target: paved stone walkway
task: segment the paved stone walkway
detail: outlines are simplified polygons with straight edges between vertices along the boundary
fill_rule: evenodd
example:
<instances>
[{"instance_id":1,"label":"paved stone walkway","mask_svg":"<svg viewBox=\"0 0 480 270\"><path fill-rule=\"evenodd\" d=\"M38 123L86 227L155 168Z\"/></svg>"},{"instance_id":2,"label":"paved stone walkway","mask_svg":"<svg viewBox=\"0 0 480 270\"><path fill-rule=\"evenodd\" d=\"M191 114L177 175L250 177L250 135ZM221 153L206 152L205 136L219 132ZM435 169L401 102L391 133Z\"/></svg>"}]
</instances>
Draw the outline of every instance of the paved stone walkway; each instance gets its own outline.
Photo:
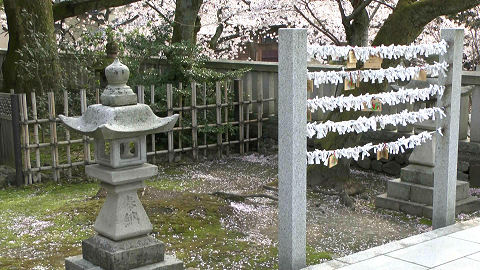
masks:
<instances>
[{"instance_id":1,"label":"paved stone walkway","mask_svg":"<svg viewBox=\"0 0 480 270\"><path fill-rule=\"evenodd\" d=\"M328 270L332 269L353 270L422 270L426 269L443 270L480 270L480 218L460 223L440 229L414 236L370 249L344 257L335 259L322 264L311 266L304 270Z\"/></svg>"}]
</instances>

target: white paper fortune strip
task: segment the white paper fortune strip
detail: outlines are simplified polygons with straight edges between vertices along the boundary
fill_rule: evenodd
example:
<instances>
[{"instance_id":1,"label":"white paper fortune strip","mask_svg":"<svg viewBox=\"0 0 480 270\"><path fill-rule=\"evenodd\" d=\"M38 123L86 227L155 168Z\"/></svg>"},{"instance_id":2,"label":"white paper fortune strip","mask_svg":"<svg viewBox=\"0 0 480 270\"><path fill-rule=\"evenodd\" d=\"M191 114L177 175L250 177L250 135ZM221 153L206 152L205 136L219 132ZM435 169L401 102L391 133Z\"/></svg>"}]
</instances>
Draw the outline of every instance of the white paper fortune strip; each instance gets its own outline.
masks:
<instances>
[{"instance_id":1,"label":"white paper fortune strip","mask_svg":"<svg viewBox=\"0 0 480 270\"><path fill-rule=\"evenodd\" d=\"M405 125L424 121L430 119L435 120L437 114L441 118L446 116L442 109L434 107L435 108L430 108L422 109L417 112L410 112L406 110L396 114L373 116L368 118L366 117L359 117L358 119L338 122L327 121L323 123L307 123L307 137L312 138L316 133L316 138L319 139L323 138L330 132L336 132L341 135L353 132L359 133L377 130L377 122L383 130L386 125L400 125L407 126Z\"/></svg>"},{"instance_id":2,"label":"white paper fortune strip","mask_svg":"<svg viewBox=\"0 0 480 270\"><path fill-rule=\"evenodd\" d=\"M406 149L411 149L427 141L432 139L432 135L436 132L443 136L440 128L435 131L429 132L425 131L417 135L413 135L407 138L404 137L400 138L396 141L374 145L370 143L363 146L359 146L334 150L316 150L312 152L307 152L307 160L308 164L321 164L328 165L328 160L331 155L334 155L338 158L353 158L354 160L363 159L366 157L370 156L369 151L373 149L375 153L384 149L387 148L390 154L396 154L405 152Z\"/></svg>"},{"instance_id":3,"label":"white paper fortune strip","mask_svg":"<svg viewBox=\"0 0 480 270\"><path fill-rule=\"evenodd\" d=\"M370 108L372 99L378 99L383 103L381 104L396 105L402 103L413 103L417 101L423 101L430 100L430 97L435 95L442 96L446 87L438 85L430 85L429 87L421 89L408 89L402 88L397 91L385 92L377 94L368 94L356 96L351 95L347 96L342 95L337 97L315 97L317 98L307 100L308 109L312 112L320 109L324 112L339 109L341 113L345 110L348 111L352 110L357 111L364 109L365 107Z\"/></svg>"},{"instance_id":4,"label":"white paper fortune strip","mask_svg":"<svg viewBox=\"0 0 480 270\"><path fill-rule=\"evenodd\" d=\"M365 70L347 71L343 70L339 71L330 71L308 72L308 80L314 80L315 87L321 84L336 84L343 83L345 78L347 78L353 82L370 82L374 83L376 82L381 83L386 79L390 84L398 80L404 81L413 79L419 74L420 70L425 70L425 72L433 77L437 76L441 71L444 75L448 68L448 64L445 62L440 63L435 63L430 65L409 67L404 67L400 65L396 67L391 67L386 69L370 70Z\"/></svg>"},{"instance_id":5,"label":"white paper fortune strip","mask_svg":"<svg viewBox=\"0 0 480 270\"><path fill-rule=\"evenodd\" d=\"M350 51L354 51L356 59L365 62L371 55L375 55L385 59L398 59L402 56L408 60L416 58L420 55L426 56L427 57L431 55L444 55L447 51L448 45L446 41L442 40L441 42L432 44L406 45L393 45L387 46L383 45L374 47L362 47L340 46L321 46L316 44L308 46L307 50L310 56L320 60L325 59L330 55L334 59L346 58Z\"/></svg>"}]
</instances>

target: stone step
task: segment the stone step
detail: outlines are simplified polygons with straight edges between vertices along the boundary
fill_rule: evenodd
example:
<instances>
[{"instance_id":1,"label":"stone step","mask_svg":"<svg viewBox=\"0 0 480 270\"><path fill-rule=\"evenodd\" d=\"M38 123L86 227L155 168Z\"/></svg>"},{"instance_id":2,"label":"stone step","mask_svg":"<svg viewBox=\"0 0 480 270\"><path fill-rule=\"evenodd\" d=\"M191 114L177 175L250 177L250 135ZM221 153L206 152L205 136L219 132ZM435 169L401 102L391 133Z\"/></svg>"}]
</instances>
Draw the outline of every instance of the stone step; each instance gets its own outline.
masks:
<instances>
[{"instance_id":1,"label":"stone step","mask_svg":"<svg viewBox=\"0 0 480 270\"><path fill-rule=\"evenodd\" d=\"M400 179L396 179L387 182L387 191L388 197L390 197L407 201L411 201L422 204L431 205L433 204L433 187L405 182ZM457 181L456 186L456 199L457 201L465 199L470 196L469 189L469 183L464 181Z\"/></svg>"},{"instance_id":2,"label":"stone step","mask_svg":"<svg viewBox=\"0 0 480 270\"><path fill-rule=\"evenodd\" d=\"M421 165L411 164L401 169L401 173L400 177L404 182L408 182L421 185L433 187L434 175L434 167L429 167Z\"/></svg>"},{"instance_id":3,"label":"stone step","mask_svg":"<svg viewBox=\"0 0 480 270\"><path fill-rule=\"evenodd\" d=\"M381 208L404 212L405 213L417 216L421 216L426 217L431 219L432 217L433 209L431 205L422 204L389 197L388 197L386 192L376 197L376 201L375 202L376 208ZM457 216L460 213L470 213L476 211L480 209L480 199L476 197L471 196L467 198L456 202L456 207L455 212Z\"/></svg>"}]
</instances>

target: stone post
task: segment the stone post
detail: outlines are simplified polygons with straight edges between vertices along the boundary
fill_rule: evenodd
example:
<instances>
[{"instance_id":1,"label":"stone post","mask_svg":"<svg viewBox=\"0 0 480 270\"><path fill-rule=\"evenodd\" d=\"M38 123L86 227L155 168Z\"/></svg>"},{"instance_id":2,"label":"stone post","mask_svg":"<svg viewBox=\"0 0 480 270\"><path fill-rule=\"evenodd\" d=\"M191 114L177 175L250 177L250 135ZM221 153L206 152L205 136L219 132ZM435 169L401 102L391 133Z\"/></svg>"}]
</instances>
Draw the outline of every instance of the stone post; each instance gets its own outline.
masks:
<instances>
[{"instance_id":1,"label":"stone post","mask_svg":"<svg viewBox=\"0 0 480 270\"><path fill-rule=\"evenodd\" d=\"M440 57L440 62L446 61L450 66L446 75L440 74L439 79L439 83L446 86L445 92L442 98L437 99L437 107L444 107L447 117L441 119L437 119L437 127L442 128L443 136L436 134L436 141L433 200L433 228L436 229L454 224L456 196L457 168L459 129L460 105L461 92L462 64L464 37L464 29L441 29L441 37L448 42L449 47L448 52Z\"/></svg>"},{"instance_id":2,"label":"stone post","mask_svg":"<svg viewBox=\"0 0 480 270\"><path fill-rule=\"evenodd\" d=\"M472 93L472 98L471 119L470 132L471 142L473 142L480 143L480 85L475 85L473 90ZM477 66L476 70L480 73L480 66ZM480 76L478 78L480 81Z\"/></svg>"},{"instance_id":3,"label":"stone post","mask_svg":"<svg viewBox=\"0 0 480 270\"><path fill-rule=\"evenodd\" d=\"M306 267L306 152L307 142L306 138L307 106L307 29L279 29L279 82L278 115L279 153L278 157L279 197L279 229L278 233L279 243L278 247L279 257L279 270L297 270Z\"/></svg>"}]
</instances>

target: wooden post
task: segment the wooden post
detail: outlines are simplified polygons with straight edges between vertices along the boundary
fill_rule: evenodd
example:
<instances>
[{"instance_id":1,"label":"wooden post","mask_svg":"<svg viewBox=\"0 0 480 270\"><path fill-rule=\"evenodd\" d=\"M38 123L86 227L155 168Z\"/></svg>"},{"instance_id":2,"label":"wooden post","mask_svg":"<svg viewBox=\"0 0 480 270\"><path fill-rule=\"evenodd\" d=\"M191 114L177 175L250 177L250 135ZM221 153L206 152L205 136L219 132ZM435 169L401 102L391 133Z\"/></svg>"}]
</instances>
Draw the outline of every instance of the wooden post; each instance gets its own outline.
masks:
<instances>
[{"instance_id":1,"label":"wooden post","mask_svg":"<svg viewBox=\"0 0 480 270\"><path fill-rule=\"evenodd\" d=\"M31 96L32 106L32 110L33 120L35 121L34 126L34 139L35 143L37 146L35 149L35 164L37 168L41 168L41 160L39 143L38 128L38 121L37 123L38 118L36 97L36 93L32 91ZM39 171L34 177L34 182L40 182L41 180L41 174Z\"/></svg>"},{"instance_id":2,"label":"wooden post","mask_svg":"<svg viewBox=\"0 0 480 270\"><path fill-rule=\"evenodd\" d=\"M192 127L192 139L193 157L196 161L198 158L198 137L197 139L198 131L197 127L198 125L197 121L197 117L196 98L197 98L196 91L196 83L192 81L191 86L191 107Z\"/></svg>"},{"instance_id":3,"label":"wooden post","mask_svg":"<svg viewBox=\"0 0 480 270\"><path fill-rule=\"evenodd\" d=\"M87 164L91 163L91 159L90 148L89 139L87 136L83 136L84 146L84 160L86 164ZM87 108L86 90L85 89L81 89L80 91L81 111L82 116L85 112Z\"/></svg>"},{"instance_id":4,"label":"wooden post","mask_svg":"<svg viewBox=\"0 0 480 270\"><path fill-rule=\"evenodd\" d=\"M269 72L269 78L268 95L268 99L275 98L275 73L271 72L270 74ZM275 109L276 107L276 102L274 101L269 101L268 104L268 116L275 115L276 115Z\"/></svg>"},{"instance_id":5,"label":"wooden post","mask_svg":"<svg viewBox=\"0 0 480 270\"><path fill-rule=\"evenodd\" d=\"M66 155L68 164L71 166L72 165L71 154L71 148L70 137L70 133L68 128L65 128L65 134L67 142L66 149ZM64 105L64 114L67 118L69 116L69 112L68 95L68 91L66 90L63 91ZM68 177L71 178L72 178L72 172L71 167L69 167L67 171L68 173ZM98 89L96 89L97 91L97 95L98 93ZM97 103L98 105L98 101L97 99Z\"/></svg>"},{"instance_id":6,"label":"wooden post","mask_svg":"<svg viewBox=\"0 0 480 270\"><path fill-rule=\"evenodd\" d=\"M457 166L458 148L460 107L463 51L464 37L464 29L441 29L441 38L447 41L449 47L447 53L440 57L440 62L446 62L450 65L446 76L440 74L438 83L446 87L443 97L437 99L437 107L445 108L446 118L436 120L437 128L442 128L443 136L437 135L436 140L434 178L433 201L433 215L432 220L433 228L436 229L450 225L455 223L456 184L457 182Z\"/></svg>"},{"instance_id":7,"label":"wooden post","mask_svg":"<svg viewBox=\"0 0 480 270\"><path fill-rule=\"evenodd\" d=\"M307 121L305 112L307 107L307 29L279 29L279 69L278 130L278 148L279 210L279 227L278 234L279 270L298 270L306 267L306 154L307 148L306 131Z\"/></svg>"},{"instance_id":8,"label":"wooden post","mask_svg":"<svg viewBox=\"0 0 480 270\"><path fill-rule=\"evenodd\" d=\"M24 143L25 149L24 153L25 157L24 162L24 167L27 172L27 175L25 175L26 179L25 178L26 182L25 184L31 184L33 183L32 178L31 166L30 147L29 149L30 143L30 137L28 123L28 106L27 101L26 94L21 94L22 106L21 106L23 118L22 120L24 129L23 128L24 134Z\"/></svg>"},{"instance_id":9,"label":"wooden post","mask_svg":"<svg viewBox=\"0 0 480 270\"><path fill-rule=\"evenodd\" d=\"M247 140L246 147L246 152L249 152L249 146L250 144L248 140L250 137L250 126L249 122L250 118L250 113L252 109L252 103L251 105L252 97L253 82L252 77L252 72L248 72L247 75L246 91L247 101L250 101L250 103L247 103L246 108L246 113L245 115L247 124L246 125L245 135ZM257 75L257 77L257 92L258 90L258 81L259 79Z\"/></svg>"},{"instance_id":10,"label":"wooden post","mask_svg":"<svg viewBox=\"0 0 480 270\"><path fill-rule=\"evenodd\" d=\"M243 85L243 81L241 80L235 80L237 88L236 88L238 92L238 112L239 132L239 140L240 154L244 154L244 105L243 98L244 94Z\"/></svg>"},{"instance_id":11,"label":"wooden post","mask_svg":"<svg viewBox=\"0 0 480 270\"><path fill-rule=\"evenodd\" d=\"M10 94L11 101L12 123L12 127L14 150L15 157L16 183L17 186L21 186L24 182L23 168L22 155L22 139L21 126L23 129L23 124L20 123L21 119L20 106L20 96L13 93Z\"/></svg>"},{"instance_id":12,"label":"wooden post","mask_svg":"<svg viewBox=\"0 0 480 270\"><path fill-rule=\"evenodd\" d=\"M182 93L183 87L183 85L180 81L179 86L179 105L180 109L179 116L178 124L179 122L179 127L182 128L183 112L183 91ZM178 145L179 149L182 149L182 130L179 130L178 134Z\"/></svg>"},{"instance_id":13,"label":"wooden post","mask_svg":"<svg viewBox=\"0 0 480 270\"><path fill-rule=\"evenodd\" d=\"M228 106L225 106L224 113L226 128L225 136L225 140L226 142L230 142L229 137L229 129L228 131L229 123L229 117L228 112L229 108L228 103L228 83L229 82L225 81L224 86L224 103ZM227 156L230 155L230 146L228 146L226 150Z\"/></svg>"},{"instance_id":14,"label":"wooden post","mask_svg":"<svg viewBox=\"0 0 480 270\"><path fill-rule=\"evenodd\" d=\"M206 90L207 87L205 82L203 85L203 103L204 107L203 112L205 126L206 125L208 124L207 117L207 110L206 106L207 104L206 97L207 97ZM203 143L206 147L204 150L204 156L207 157L207 151L208 147L207 140L207 133L205 132L203 132ZM206 131L206 126L205 129Z\"/></svg>"},{"instance_id":15,"label":"wooden post","mask_svg":"<svg viewBox=\"0 0 480 270\"><path fill-rule=\"evenodd\" d=\"M172 84L167 84L167 112L168 116L172 116L173 114L173 89ZM168 158L170 163L174 161L174 148L173 133L173 129L169 131L168 132Z\"/></svg>"},{"instance_id":16,"label":"wooden post","mask_svg":"<svg viewBox=\"0 0 480 270\"><path fill-rule=\"evenodd\" d=\"M50 138L51 150L52 162L53 178L55 182L59 181L59 172L57 168L59 163L58 160L58 146L57 142L56 121L55 102L54 97L54 93L52 92L48 92L48 108L49 112L50 132Z\"/></svg>"},{"instance_id":17,"label":"wooden post","mask_svg":"<svg viewBox=\"0 0 480 270\"><path fill-rule=\"evenodd\" d=\"M216 114L217 134L217 154L218 158L221 158L223 153L222 134L220 131L222 128L221 107L222 109L221 96L221 84L220 82L216 82L216 92L215 90L216 96Z\"/></svg>"},{"instance_id":18,"label":"wooden post","mask_svg":"<svg viewBox=\"0 0 480 270\"><path fill-rule=\"evenodd\" d=\"M153 164L156 164L156 136L155 134L151 134L151 145L152 151L154 154L152 160ZM153 85L151 85L151 92L150 103L152 107L155 103L155 86Z\"/></svg>"},{"instance_id":19,"label":"wooden post","mask_svg":"<svg viewBox=\"0 0 480 270\"><path fill-rule=\"evenodd\" d=\"M259 80L257 80L257 132L257 151L260 153L264 152L262 151L263 143L261 139L262 138L262 134L263 122L262 124L263 118L263 112L264 108L263 99L263 72L260 72L262 73L258 73L261 75Z\"/></svg>"}]
</instances>

